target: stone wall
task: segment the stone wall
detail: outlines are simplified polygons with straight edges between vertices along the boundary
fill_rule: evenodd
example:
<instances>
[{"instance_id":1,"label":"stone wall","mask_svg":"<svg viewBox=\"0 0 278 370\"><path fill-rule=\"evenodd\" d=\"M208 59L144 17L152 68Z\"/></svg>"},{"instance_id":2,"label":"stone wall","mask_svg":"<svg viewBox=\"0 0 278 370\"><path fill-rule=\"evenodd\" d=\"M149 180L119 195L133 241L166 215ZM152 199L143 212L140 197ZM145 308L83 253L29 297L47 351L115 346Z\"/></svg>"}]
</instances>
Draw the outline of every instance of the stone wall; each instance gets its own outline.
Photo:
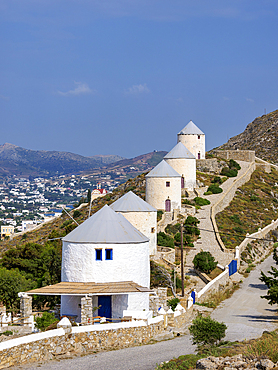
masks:
<instances>
[{"instance_id":1,"label":"stone wall","mask_svg":"<svg viewBox=\"0 0 278 370\"><path fill-rule=\"evenodd\" d=\"M153 311L153 315L156 316L158 315L158 309L161 307L163 307L165 311L166 310L168 309L167 302L167 288L161 287L157 288L152 289L155 293L155 295L150 295L149 300L149 310L152 311Z\"/></svg>"},{"instance_id":2,"label":"stone wall","mask_svg":"<svg viewBox=\"0 0 278 370\"><path fill-rule=\"evenodd\" d=\"M207 298L209 296L212 294L222 290L229 284L229 271L228 266L223 272L214 279L209 282L202 290L198 292L197 297L197 301L201 303L202 302L204 302Z\"/></svg>"},{"instance_id":3,"label":"stone wall","mask_svg":"<svg viewBox=\"0 0 278 370\"><path fill-rule=\"evenodd\" d=\"M221 249L228 252L228 250L226 250L225 246L221 239L216 222L215 218L216 214L220 212L226 208L229 205L233 198L237 189L244 184L249 181L253 172L255 171L256 167L255 162L251 162L248 168L245 173L235 180L229 188L211 208L211 213L210 217L213 225L214 230L216 233L216 238L219 244Z\"/></svg>"},{"instance_id":4,"label":"stone wall","mask_svg":"<svg viewBox=\"0 0 278 370\"><path fill-rule=\"evenodd\" d=\"M162 258L167 260L174 264L175 262L175 249L167 247L163 247L159 246L157 248L157 252L156 257Z\"/></svg>"},{"instance_id":5,"label":"stone wall","mask_svg":"<svg viewBox=\"0 0 278 370\"><path fill-rule=\"evenodd\" d=\"M196 167L197 171L203 172L207 172L216 174L220 174L221 171L223 167L223 163L227 164L226 163L225 161L222 161L222 165L217 158L212 158L208 159L197 159L196 162Z\"/></svg>"},{"instance_id":6,"label":"stone wall","mask_svg":"<svg viewBox=\"0 0 278 370\"><path fill-rule=\"evenodd\" d=\"M164 332L166 320L162 315L156 318L151 319L149 324L141 320L139 321L125 322L114 324L106 324L85 326L73 327L69 326L41 333L29 335L0 343L0 369L12 366L17 366L26 363L51 360L60 355L67 354L86 353L125 348L148 343L154 337L159 334ZM192 315L192 309L183 312L175 312L171 321L173 326L178 327L186 323Z\"/></svg>"},{"instance_id":7,"label":"stone wall","mask_svg":"<svg viewBox=\"0 0 278 370\"><path fill-rule=\"evenodd\" d=\"M227 160L231 159L248 162L254 162L255 160L255 151L249 150L212 150L211 153L220 158L227 159Z\"/></svg>"}]
</instances>

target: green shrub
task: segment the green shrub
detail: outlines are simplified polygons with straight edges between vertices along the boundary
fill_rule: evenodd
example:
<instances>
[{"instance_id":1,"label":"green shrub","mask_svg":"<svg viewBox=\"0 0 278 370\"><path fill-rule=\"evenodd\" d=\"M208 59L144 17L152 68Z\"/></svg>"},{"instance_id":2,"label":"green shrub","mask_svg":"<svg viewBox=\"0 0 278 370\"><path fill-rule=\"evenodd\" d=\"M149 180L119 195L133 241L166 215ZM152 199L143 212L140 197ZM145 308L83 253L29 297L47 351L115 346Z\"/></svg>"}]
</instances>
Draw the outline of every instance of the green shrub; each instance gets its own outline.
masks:
<instances>
[{"instance_id":1,"label":"green shrub","mask_svg":"<svg viewBox=\"0 0 278 370\"><path fill-rule=\"evenodd\" d=\"M222 184L222 180L221 177L217 176L215 176L212 180L211 182L214 183Z\"/></svg>"},{"instance_id":2,"label":"green shrub","mask_svg":"<svg viewBox=\"0 0 278 370\"><path fill-rule=\"evenodd\" d=\"M231 159L230 159L229 163L229 167L232 168L236 168L234 169L240 170L241 168L241 167L235 160Z\"/></svg>"},{"instance_id":3,"label":"green shrub","mask_svg":"<svg viewBox=\"0 0 278 370\"><path fill-rule=\"evenodd\" d=\"M218 186L220 185L218 184L212 184L208 187L207 192L211 192L213 194L217 194L222 192L224 190Z\"/></svg>"},{"instance_id":4,"label":"green shrub","mask_svg":"<svg viewBox=\"0 0 278 370\"><path fill-rule=\"evenodd\" d=\"M169 308L170 307L173 311L175 310L177 306L180 301L179 298L174 298L167 300L167 304Z\"/></svg>"},{"instance_id":5,"label":"green shrub","mask_svg":"<svg viewBox=\"0 0 278 370\"><path fill-rule=\"evenodd\" d=\"M245 234L244 229L241 227L239 226L237 226L233 228L234 231L239 234Z\"/></svg>"},{"instance_id":6,"label":"green shrub","mask_svg":"<svg viewBox=\"0 0 278 370\"><path fill-rule=\"evenodd\" d=\"M63 223L60 227L60 228L64 228L69 225L74 221L71 220L67 220L63 222Z\"/></svg>"},{"instance_id":7,"label":"green shrub","mask_svg":"<svg viewBox=\"0 0 278 370\"><path fill-rule=\"evenodd\" d=\"M196 235L196 236L200 235L200 231L197 226L200 222L197 218L192 216L188 216L184 223L184 230L185 234Z\"/></svg>"},{"instance_id":8,"label":"green shrub","mask_svg":"<svg viewBox=\"0 0 278 370\"><path fill-rule=\"evenodd\" d=\"M250 198L251 201L259 201L260 199L260 198L254 195L251 195Z\"/></svg>"},{"instance_id":9,"label":"green shrub","mask_svg":"<svg viewBox=\"0 0 278 370\"><path fill-rule=\"evenodd\" d=\"M210 252L209 252L202 251L195 255L195 256L193 260L194 267L202 272L207 273L209 273L216 268L218 262L217 262L211 254Z\"/></svg>"},{"instance_id":10,"label":"green shrub","mask_svg":"<svg viewBox=\"0 0 278 370\"><path fill-rule=\"evenodd\" d=\"M204 195L209 195L214 194L210 191L206 191L208 192L204 192Z\"/></svg>"},{"instance_id":11,"label":"green shrub","mask_svg":"<svg viewBox=\"0 0 278 370\"><path fill-rule=\"evenodd\" d=\"M1 335L9 336L14 334L13 333L13 332L9 330L7 330L1 333L0 334Z\"/></svg>"},{"instance_id":12,"label":"green shrub","mask_svg":"<svg viewBox=\"0 0 278 370\"><path fill-rule=\"evenodd\" d=\"M158 211L157 212L157 221L160 221L162 218L163 212L164 211L160 210Z\"/></svg>"},{"instance_id":13,"label":"green shrub","mask_svg":"<svg viewBox=\"0 0 278 370\"><path fill-rule=\"evenodd\" d=\"M174 245L174 240L171 236L167 235L163 232L159 232L157 235L157 243L159 246L172 247L173 249Z\"/></svg>"},{"instance_id":14,"label":"green shrub","mask_svg":"<svg viewBox=\"0 0 278 370\"><path fill-rule=\"evenodd\" d=\"M180 223L178 223L174 225L170 224L168 224L165 229L165 231L167 234L171 234L175 235L176 233L180 231L181 226Z\"/></svg>"},{"instance_id":15,"label":"green shrub","mask_svg":"<svg viewBox=\"0 0 278 370\"><path fill-rule=\"evenodd\" d=\"M42 331L46 331L44 330L54 322L57 321L57 320L54 315L54 313L44 312L41 317L36 317L35 322L36 329L37 328L41 330Z\"/></svg>"},{"instance_id":16,"label":"green shrub","mask_svg":"<svg viewBox=\"0 0 278 370\"><path fill-rule=\"evenodd\" d=\"M73 214L73 218L77 218L81 216L81 212L78 210L74 210Z\"/></svg>"},{"instance_id":17,"label":"green shrub","mask_svg":"<svg viewBox=\"0 0 278 370\"><path fill-rule=\"evenodd\" d=\"M194 201L196 204L196 205L203 206L211 204L209 203L211 202L207 199L200 197L196 197L195 196Z\"/></svg>"},{"instance_id":18,"label":"green shrub","mask_svg":"<svg viewBox=\"0 0 278 370\"><path fill-rule=\"evenodd\" d=\"M235 168L232 169L228 167L224 167L221 171L221 175L229 177L236 177L238 173L237 169Z\"/></svg>"},{"instance_id":19,"label":"green shrub","mask_svg":"<svg viewBox=\"0 0 278 370\"><path fill-rule=\"evenodd\" d=\"M200 315L195 319L193 320L192 324L189 328L190 333L192 337L193 344L197 344L199 346L204 345L208 345L212 346L217 343L223 338L225 337L225 332L227 327L224 323L220 323L215 320L209 317L203 317Z\"/></svg>"}]
</instances>

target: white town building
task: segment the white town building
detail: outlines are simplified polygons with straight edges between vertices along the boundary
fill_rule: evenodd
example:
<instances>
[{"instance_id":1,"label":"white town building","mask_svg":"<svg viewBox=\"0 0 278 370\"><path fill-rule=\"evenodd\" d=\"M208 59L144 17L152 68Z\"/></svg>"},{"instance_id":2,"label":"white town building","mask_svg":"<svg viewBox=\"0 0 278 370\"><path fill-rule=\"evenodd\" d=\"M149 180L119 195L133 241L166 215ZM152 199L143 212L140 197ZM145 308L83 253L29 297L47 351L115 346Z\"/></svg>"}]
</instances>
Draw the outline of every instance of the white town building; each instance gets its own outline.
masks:
<instances>
[{"instance_id":1,"label":"white town building","mask_svg":"<svg viewBox=\"0 0 278 370\"><path fill-rule=\"evenodd\" d=\"M196 185L196 159L194 155L180 142L164 157L165 161L176 171L181 175L181 188L185 188L193 191Z\"/></svg>"},{"instance_id":2,"label":"white town building","mask_svg":"<svg viewBox=\"0 0 278 370\"><path fill-rule=\"evenodd\" d=\"M205 135L191 120L180 132L178 135L177 142L181 142L195 157L197 159L205 159Z\"/></svg>"},{"instance_id":3,"label":"white town building","mask_svg":"<svg viewBox=\"0 0 278 370\"><path fill-rule=\"evenodd\" d=\"M146 202L158 210L163 210L166 212L170 212L174 210L181 209L181 175L176 171L164 160L163 160L146 175Z\"/></svg>"},{"instance_id":4,"label":"white town building","mask_svg":"<svg viewBox=\"0 0 278 370\"><path fill-rule=\"evenodd\" d=\"M157 248L157 210L138 196L131 191L127 193L112 204L110 206L113 210L120 213L137 229L143 234L149 238L150 255L155 255Z\"/></svg>"},{"instance_id":5,"label":"white town building","mask_svg":"<svg viewBox=\"0 0 278 370\"><path fill-rule=\"evenodd\" d=\"M94 315L116 318L123 317L123 310L144 311L149 311L150 262L149 257L149 239L139 231L123 216L106 205L104 207L63 238L61 282L74 283L96 283L96 285L106 285L106 289L102 288L98 293L91 294L93 301L93 307L101 306L99 310L95 311ZM80 306L82 295L61 295L61 315L76 315L80 323L81 310ZM106 293L109 289L109 285L116 283L115 293Z\"/></svg>"}]
</instances>

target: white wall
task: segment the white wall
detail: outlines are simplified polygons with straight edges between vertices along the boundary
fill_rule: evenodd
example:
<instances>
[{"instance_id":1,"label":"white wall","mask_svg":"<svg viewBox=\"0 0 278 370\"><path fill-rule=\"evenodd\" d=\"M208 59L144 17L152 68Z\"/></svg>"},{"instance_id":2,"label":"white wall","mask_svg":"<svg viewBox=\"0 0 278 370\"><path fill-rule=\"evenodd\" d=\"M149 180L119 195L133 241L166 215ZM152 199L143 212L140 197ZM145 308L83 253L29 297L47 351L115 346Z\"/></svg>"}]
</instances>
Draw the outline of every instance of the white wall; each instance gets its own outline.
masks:
<instances>
[{"instance_id":1,"label":"white wall","mask_svg":"<svg viewBox=\"0 0 278 370\"><path fill-rule=\"evenodd\" d=\"M178 137L177 142L180 142L185 145L188 150L198 159L198 154L200 151L200 159L205 159L205 135L200 135L200 139L198 139L198 135L190 135L178 134Z\"/></svg>"},{"instance_id":2,"label":"white wall","mask_svg":"<svg viewBox=\"0 0 278 370\"><path fill-rule=\"evenodd\" d=\"M174 209L181 209L181 177L168 177L164 178L160 177L146 177L146 201L155 208L159 210L165 210L165 200L169 198L171 201L171 211ZM170 187L166 187L166 181L170 181Z\"/></svg>"},{"instance_id":3,"label":"white wall","mask_svg":"<svg viewBox=\"0 0 278 370\"><path fill-rule=\"evenodd\" d=\"M193 190L196 186L196 159L176 158L164 158L165 161L184 178L184 187L190 190Z\"/></svg>"},{"instance_id":4,"label":"white wall","mask_svg":"<svg viewBox=\"0 0 278 370\"><path fill-rule=\"evenodd\" d=\"M154 212L120 212L129 222L147 237L150 239L149 246L149 254L152 255L156 254L157 246L157 213L156 211ZM154 232L152 232L152 229L154 229Z\"/></svg>"},{"instance_id":5,"label":"white wall","mask_svg":"<svg viewBox=\"0 0 278 370\"><path fill-rule=\"evenodd\" d=\"M150 283L149 243L148 242L133 244L82 244L67 242L63 242L62 263L62 270L61 281L84 282L91 282L100 283L126 281L133 281L145 287L149 287ZM105 248L113 249L113 260L105 260ZM102 261L96 261L95 256L95 249L102 249Z\"/></svg>"}]
</instances>

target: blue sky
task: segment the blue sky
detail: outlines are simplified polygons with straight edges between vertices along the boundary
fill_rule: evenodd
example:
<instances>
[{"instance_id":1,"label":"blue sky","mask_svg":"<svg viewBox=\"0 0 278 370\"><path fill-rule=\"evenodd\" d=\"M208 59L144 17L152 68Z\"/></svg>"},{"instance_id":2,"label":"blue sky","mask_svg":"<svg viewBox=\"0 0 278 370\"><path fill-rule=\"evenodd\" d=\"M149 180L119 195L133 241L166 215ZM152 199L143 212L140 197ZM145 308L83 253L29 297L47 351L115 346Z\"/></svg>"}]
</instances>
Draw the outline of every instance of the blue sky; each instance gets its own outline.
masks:
<instances>
[{"instance_id":1,"label":"blue sky","mask_svg":"<svg viewBox=\"0 0 278 370\"><path fill-rule=\"evenodd\" d=\"M191 119L206 133L207 150L219 145L245 129L246 125L258 116L277 109L278 87L278 1L271 0L74 0L0 0L0 94L1 144L8 142L28 149L69 151L87 156L98 154L117 154L126 157L132 157L155 150L169 150L176 144L176 135Z\"/></svg>"}]
</instances>

